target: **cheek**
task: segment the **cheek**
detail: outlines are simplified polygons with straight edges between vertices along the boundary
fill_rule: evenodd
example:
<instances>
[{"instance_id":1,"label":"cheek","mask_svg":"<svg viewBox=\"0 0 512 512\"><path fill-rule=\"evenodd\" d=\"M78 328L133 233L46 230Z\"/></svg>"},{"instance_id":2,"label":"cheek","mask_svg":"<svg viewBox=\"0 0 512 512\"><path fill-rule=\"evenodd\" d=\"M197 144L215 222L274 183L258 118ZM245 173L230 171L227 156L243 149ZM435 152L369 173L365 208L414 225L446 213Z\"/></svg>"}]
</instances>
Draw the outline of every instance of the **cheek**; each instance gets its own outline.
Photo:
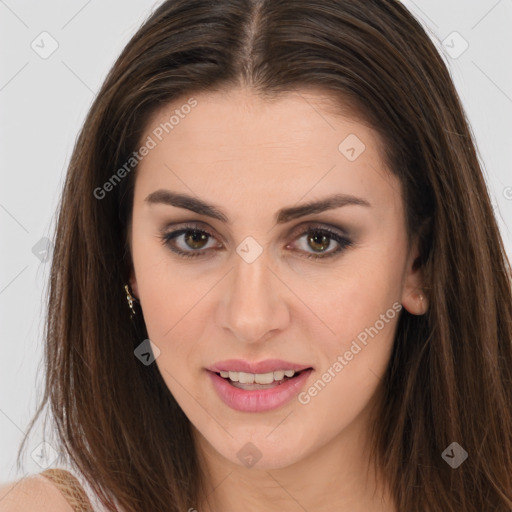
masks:
<instances>
[{"instance_id":1,"label":"cheek","mask_svg":"<svg viewBox=\"0 0 512 512\"><path fill-rule=\"evenodd\" d=\"M303 310L305 314L297 314L296 317L311 335L322 341L321 350L331 355L335 352L346 350L350 343L362 333L361 337L364 342L364 331L378 322L378 329L387 336L401 296L403 265L403 256L399 243L393 248L383 244L379 246L372 247L362 248L346 255L336 267L299 278L297 271L295 276L288 275L289 280L293 279L293 290L302 300L307 307ZM381 315L386 317L382 326Z\"/></svg>"},{"instance_id":2,"label":"cheek","mask_svg":"<svg viewBox=\"0 0 512 512\"><path fill-rule=\"evenodd\" d=\"M173 261L173 256L156 234L149 227L145 227L135 225L132 252L138 291L149 337L153 336L155 343L159 341L165 343L173 331L174 326L180 322L186 315L188 310L201 299L201 291L204 295L205 282L198 278L191 280L187 273L187 269L183 269Z\"/></svg>"},{"instance_id":3,"label":"cheek","mask_svg":"<svg viewBox=\"0 0 512 512\"><path fill-rule=\"evenodd\" d=\"M205 328L211 325L212 314L211 299L215 294L215 285L219 281L218 276L212 274L201 276L193 270L192 265L183 267L175 264L168 255L153 252L153 259L149 247L140 261L140 266L137 270L137 279L143 314L149 338L158 347L160 354L155 361L169 389L180 403L194 402L197 379L201 372L201 367L198 362L203 356L205 348L199 346L200 340L214 339L205 335Z\"/></svg>"},{"instance_id":4,"label":"cheek","mask_svg":"<svg viewBox=\"0 0 512 512\"><path fill-rule=\"evenodd\" d=\"M389 362L399 316L402 308L399 300L401 295L402 258L401 248L398 244L393 250L385 248L362 251L353 257L347 257L334 273L324 279L316 280L315 289L304 289L297 291L313 311L317 312L322 322L312 316L308 317L310 335L314 332L315 342L310 342L313 350L320 354L321 364L315 375L316 379L298 401L312 414L305 414L305 421L310 421L318 414L328 414L330 421L339 428L341 422L357 416L374 394Z\"/></svg>"},{"instance_id":5,"label":"cheek","mask_svg":"<svg viewBox=\"0 0 512 512\"><path fill-rule=\"evenodd\" d=\"M138 287L143 298L143 310L144 318L150 339L162 350L162 355L171 350L176 358L182 354L182 345L184 345L183 351L192 349L194 339L200 339L205 325L205 314L204 307L207 303L203 298L212 287L208 279L204 282L194 282L184 279L176 272L149 271L141 273L141 280L145 279L143 285Z\"/></svg>"},{"instance_id":6,"label":"cheek","mask_svg":"<svg viewBox=\"0 0 512 512\"><path fill-rule=\"evenodd\" d=\"M143 306L144 318L149 338L158 348L160 352L155 362L169 390L185 411L189 417L201 417L201 408L195 410L202 398L197 391L197 380L200 375L198 360L201 354L197 341L204 338L204 328L206 313L204 309L205 303L201 299L208 291L206 285L193 285L189 280L185 280L176 273L168 275L162 272L148 272L140 295L146 298Z\"/></svg>"},{"instance_id":7,"label":"cheek","mask_svg":"<svg viewBox=\"0 0 512 512\"><path fill-rule=\"evenodd\" d=\"M383 377L389 361L400 311L400 304L395 302L395 307L389 304L382 308L384 317L380 317L381 308L373 308L362 311L352 305L339 315L337 322L332 319L332 325L337 333L337 338L333 341L334 336L324 336L322 340L322 362L310 383L298 397L300 419L303 432L310 436L309 442L311 446L319 445L346 429L355 421L354 427L357 431L363 427L356 419L365 417L363 411L367 411ZM319 429L318 418L322 418L322 425Z\"/></svg>"}]
</instances>

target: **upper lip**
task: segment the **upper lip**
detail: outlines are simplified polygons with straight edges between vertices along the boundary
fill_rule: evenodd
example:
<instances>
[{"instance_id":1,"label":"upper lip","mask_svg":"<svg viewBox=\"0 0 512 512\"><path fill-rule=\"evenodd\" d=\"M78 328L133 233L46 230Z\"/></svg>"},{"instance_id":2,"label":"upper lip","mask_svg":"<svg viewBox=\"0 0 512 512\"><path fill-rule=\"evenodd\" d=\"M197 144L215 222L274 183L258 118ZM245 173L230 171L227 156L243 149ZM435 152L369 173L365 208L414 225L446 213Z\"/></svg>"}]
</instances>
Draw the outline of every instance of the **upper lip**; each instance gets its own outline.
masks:
<instances>
[{"instance_id":1,"label":"upper lip","mask_svg":"<svg viewBox=\"0 0 512 512\"><path fill-rule=\"evenodd\" d=\"M206 369L216 373L223 371L243 372L247 373L260 374L268 373L280 370L292 370L298 372L312 367L310 366L286 361L278 359L270 359L254 362L238 359L231 359L217 362Z\"/></svg>"}]
</instances>

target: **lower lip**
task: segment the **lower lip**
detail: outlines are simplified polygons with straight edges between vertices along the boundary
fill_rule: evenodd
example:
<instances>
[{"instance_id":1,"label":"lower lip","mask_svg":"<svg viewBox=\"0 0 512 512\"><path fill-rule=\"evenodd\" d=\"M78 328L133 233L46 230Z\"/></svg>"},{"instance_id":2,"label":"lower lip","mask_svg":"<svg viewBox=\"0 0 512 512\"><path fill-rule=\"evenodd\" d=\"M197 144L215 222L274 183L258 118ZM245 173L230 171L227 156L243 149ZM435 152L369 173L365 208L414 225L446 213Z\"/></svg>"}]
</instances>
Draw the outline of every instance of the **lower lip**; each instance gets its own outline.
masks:
<instances>
[{"instance_id":1,"label":"lower lip","mask_svg":"<svg viewBox=\"0 0 512 512\"><path fill-rule=\"evenodd\" d=\"M306 381L313 370L309 369L301 372L301 374L294 378L285 380L282 384L277 384L272 388L257 390L245 390L234 387L227 380L213 372L208 371L215 390L223 402L234 410L245 412L262 412L276 409L283 406L294 398L301 390L304 386Z\"/></svg>"}]
</instances>

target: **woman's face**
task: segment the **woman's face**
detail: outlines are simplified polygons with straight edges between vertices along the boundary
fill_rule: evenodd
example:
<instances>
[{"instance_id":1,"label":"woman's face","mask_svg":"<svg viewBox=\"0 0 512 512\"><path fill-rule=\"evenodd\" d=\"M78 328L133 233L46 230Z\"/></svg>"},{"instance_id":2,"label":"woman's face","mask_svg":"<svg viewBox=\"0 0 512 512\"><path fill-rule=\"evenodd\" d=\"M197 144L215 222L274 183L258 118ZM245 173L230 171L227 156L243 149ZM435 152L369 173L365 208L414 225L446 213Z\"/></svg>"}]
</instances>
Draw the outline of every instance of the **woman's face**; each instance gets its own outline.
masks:
<instances>
[{"instance_id":1,"label":"woman's face","mask_svg":"<svg viewBox=\"0 0 512 512\"><path fill-rule=\"evenodd\" d=\"M205 449L236 464L265 468L285 467L338 442L348 444L364 430L370 407L389 359L401 305L415 315L425 312L419 297L420 273L413 264L417 254L415 243L408 253L404 211L399 181L384 167L381 143L376 132L359 122L331 114L320 92L291 93L270 104L243 89L228 92L199 94L161 109L150 121L142 141L149 148L139 165L135 185L131 242L134 269L130 286L140 301L149 337L159 351L156 362L166 384L195 428L194 433Z\"/></svg>"}]
</instances>

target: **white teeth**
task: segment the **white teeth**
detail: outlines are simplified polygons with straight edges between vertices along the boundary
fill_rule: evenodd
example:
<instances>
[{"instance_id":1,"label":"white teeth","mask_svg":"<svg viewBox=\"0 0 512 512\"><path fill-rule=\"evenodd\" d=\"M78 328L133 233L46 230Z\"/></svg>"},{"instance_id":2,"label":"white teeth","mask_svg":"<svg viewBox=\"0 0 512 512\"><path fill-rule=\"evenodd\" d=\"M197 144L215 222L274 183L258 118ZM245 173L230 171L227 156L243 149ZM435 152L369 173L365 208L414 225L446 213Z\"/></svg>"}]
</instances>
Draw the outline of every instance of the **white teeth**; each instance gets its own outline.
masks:
<instances>
[{"instance_id":1,"label":"white teeth","mask_svg":"<svg viewBox=\"0 0 512 512\"><path fill-rule=\"evenodd\" d=\"M251 384L255 382L255 375L250 373L240 372L239 373L239 382L245 384Z\"/></svg>"},{"instance_id":2,"label":"white teeth","mask_svg":"<svg viewBox=\"0 0 512 512\"><path fill-rule=\"evenodd\" d=\"M274 375L273 371L268 373L262 374L255 374L255 382L258 384L271 384L274 380Z\"/></svg>"},{"instance_id":3,"label":"white teeth","mask_svg":"<svg viewBox=\"0 0 512 512\"><path fill-rule=\"evenodd\" d=\"M261 384L270 384L275 381L282 381L285 376L289 378L293 377L296 372L293 370L277 370L279 371L270 372L263 374L255 374L243 372L225 371L219 371L221 377L228 379L234 382L239 382L243 384L250 384L254 383Z\"/></svg>"},{"instance_id":4,"label":"white teeth","mask_svg":"<svg viewBox=\"0 0 512 512\"><path fill-rule=\"evenodd\" d=\"M285 371L280 370L278 371L273 372L274 378L274 380L278 381L283 379L285 375Z\"/></svg>"}]
</instances>

